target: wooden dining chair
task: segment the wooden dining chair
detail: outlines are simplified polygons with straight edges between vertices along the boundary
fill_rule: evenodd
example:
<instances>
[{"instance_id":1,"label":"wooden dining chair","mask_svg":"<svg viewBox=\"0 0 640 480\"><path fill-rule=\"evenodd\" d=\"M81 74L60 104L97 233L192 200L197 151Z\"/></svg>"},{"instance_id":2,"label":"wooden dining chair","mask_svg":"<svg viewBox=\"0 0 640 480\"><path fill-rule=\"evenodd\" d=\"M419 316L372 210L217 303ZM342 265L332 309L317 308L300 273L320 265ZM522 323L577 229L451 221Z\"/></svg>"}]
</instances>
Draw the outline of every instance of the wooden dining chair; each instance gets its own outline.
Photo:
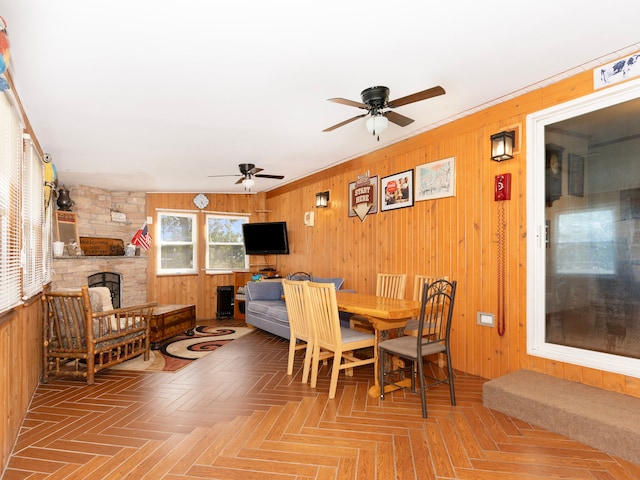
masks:
<instances>
[{"instance_id":1,"label":"wooden dining chair","mask_svg":"<svg viewBox=\"0 0 640 480\"><path fill-rule=\"evenodd\" d=\"M290 340L288 356L287 374L292 376L296 351L304 349L305 353L303 365L302 383L306 383L308 379L312 356L313 344L313 330L311 324L310 317L305 310L303 286L306 280L293 280L283 279L282 282L290 330Z\"/></svg>"},{"instance_id":2,"label":"wooden dining chair","mask_svg":"<svg viewBox=\"0 0 640 480\"><path fill-rule=\"evenodd\" d=\"M429 285L438 280L448 280L448 276L443 276L415 275L414 279L413 294L413 300L419 302L421 301L425 285ZM408 320L403 332L406 335L410 335L417 336L418 332L418 317Z\"/></svg>"},{"instance_id":3,"label":"wooden dining chair","mask_svg":"<svg viewBox=\"0 0 640 480\"><path fill-rule=\"evenodd\" d=\"M407 275L403 274L377 273L376 292L376 296L388 298L403 299L405 296ZM354 315L350 317L350 328L357 330L367 331L371 332L374 330L366 316L362 315Z\"/></svg>"},{"instance_id":4,"label":"wooden dining chair","mask_svg":"<svg viewBox=\"0 0 640 480\"><path fill-rule=\"evenodd\" d=\"M442 383L449 383L451 405L456 406L453 372L450 351L450 338L451 326L457 282L450 282L446 280L437 280L431 284L423 291L417 336L403 336L379 342L378 347L378 370L380 390L380 398L384 399L384 385L393 385L398 388L405 388L396 383L396 379L411 375L411 390L415 392L415 377L418 377L421 397L423 418L427 418L426 389ZM447 365L446 374L443 379L425 374L424 357L438 353L442 353L446 355ZM407 361L403 364L398 362L386 362L389 365L401 365L385 371L385 354Z\"/></svg>"},{"instance_id":5,"label":"wooden dining chair","mask_svg":"<svg viewBox=\"0 0 640 480\"><path fill-rule=\"evenodd\" d=\"M314 333L314 349L312 357L311 378L311 387L316 388L318 371L322 350L332 353L333 359L329 393L329 399L335 398L340 370L347 370L361 366L375 363L375 351L373 357L359 358L354 355L354 351L375 346L375 335L367 332L359 332L345 327L341 327L339 317L335 286L331 284L315 282L304 282L303 286L307 310L310 314Z\"/></svg>"}]
</instances>

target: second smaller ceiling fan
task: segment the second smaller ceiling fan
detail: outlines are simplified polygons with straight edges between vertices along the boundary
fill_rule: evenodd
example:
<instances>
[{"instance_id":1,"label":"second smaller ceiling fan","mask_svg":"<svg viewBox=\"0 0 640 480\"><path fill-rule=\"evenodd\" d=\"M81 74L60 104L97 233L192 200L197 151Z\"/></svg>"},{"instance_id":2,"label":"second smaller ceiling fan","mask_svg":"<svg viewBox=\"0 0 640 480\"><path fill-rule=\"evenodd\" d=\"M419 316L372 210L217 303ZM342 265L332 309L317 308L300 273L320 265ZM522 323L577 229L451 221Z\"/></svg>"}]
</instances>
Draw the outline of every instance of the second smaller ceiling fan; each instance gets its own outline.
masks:
<instances>
[{"instance_id":1,"label":"second smaller ceiling fan","mask_svg":"<svg viewBox=\"0 0 640 480\"><path fill-rule=\"evenodd\" d=\"M259 172L263 171L263 168L258 168L253 164L247 163L239 164L240 175L209 175L209 177L227 177L225 176L241 177L234 184L243 184L245 190L249 190L254 184L253 176L254 177L276 179L284 179L284 175L276 175L260 174Z\"/></svg>"}]
</instances>

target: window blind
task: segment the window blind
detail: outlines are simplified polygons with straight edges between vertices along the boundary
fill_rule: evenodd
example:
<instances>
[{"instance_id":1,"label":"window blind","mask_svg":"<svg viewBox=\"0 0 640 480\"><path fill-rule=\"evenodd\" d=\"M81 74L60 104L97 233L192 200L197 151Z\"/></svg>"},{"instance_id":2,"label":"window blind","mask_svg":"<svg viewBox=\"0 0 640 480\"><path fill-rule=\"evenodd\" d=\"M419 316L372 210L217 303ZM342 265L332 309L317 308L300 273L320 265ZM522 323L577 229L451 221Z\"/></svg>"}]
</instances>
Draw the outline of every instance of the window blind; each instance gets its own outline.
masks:
<instances>
[{"instance_id":1,"label":"window blind","mask_svg":"<svg viewBox=\"0 0 640 480\"><path fill-rule=\"evenodd\" d=\"M25 300L40 292L43 284L44 265L43 260L45 252L43 246L44 192L44 168L43 163L30 137L26 134L24 145L22 204L22 214L23 234L22 238L23 264L23 299Z\"/></svg>"},{"instance_id":2,"label":"window blind","mask_svg":"<svg viewBox=\"0 0 640 480\"><path fill-rule=\"evenodd\" d=\"M23 129L17 113L8 98L6 93L1 93L0 98L0 137L2 141L0 145L0 313L12 308L21 303L20 272L20 239L21 219L20 212L21 201L20 197L21 183L20 179L22 160L22 137Z\"/></svg>"}]
</instances>

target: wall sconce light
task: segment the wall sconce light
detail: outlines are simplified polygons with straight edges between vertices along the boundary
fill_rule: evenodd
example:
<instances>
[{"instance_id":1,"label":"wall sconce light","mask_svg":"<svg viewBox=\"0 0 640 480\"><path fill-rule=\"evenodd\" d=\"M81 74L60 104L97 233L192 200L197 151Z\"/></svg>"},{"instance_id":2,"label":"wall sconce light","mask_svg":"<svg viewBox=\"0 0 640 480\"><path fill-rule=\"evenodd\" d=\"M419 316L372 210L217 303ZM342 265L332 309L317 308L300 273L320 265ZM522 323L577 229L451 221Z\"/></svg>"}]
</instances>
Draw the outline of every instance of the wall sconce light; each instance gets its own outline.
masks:
<instances>
[{"instance_id":1,"label":"wall sconce light","mask_svg":"<svg viewBox=\"0 0 640 480\"><path fill-rule=\"evenodd\" d=\"M491 136L491 159L495 161L500 162L504 160L508 160L513 158L513 152L515 135L515 131L505 131L498 133Z\"/></svg>"},{"instance_id":2,"label":"wall sconce light","mask_svg":"<svg viewBox=\"0 0 640 480\"><path fill-rule=\"evenodd\" d=\"M316 208L324 208L328 207L329 199L329 191L324 191L326 192L320 192L316 193Z\"/></svg>"}]
</instances>

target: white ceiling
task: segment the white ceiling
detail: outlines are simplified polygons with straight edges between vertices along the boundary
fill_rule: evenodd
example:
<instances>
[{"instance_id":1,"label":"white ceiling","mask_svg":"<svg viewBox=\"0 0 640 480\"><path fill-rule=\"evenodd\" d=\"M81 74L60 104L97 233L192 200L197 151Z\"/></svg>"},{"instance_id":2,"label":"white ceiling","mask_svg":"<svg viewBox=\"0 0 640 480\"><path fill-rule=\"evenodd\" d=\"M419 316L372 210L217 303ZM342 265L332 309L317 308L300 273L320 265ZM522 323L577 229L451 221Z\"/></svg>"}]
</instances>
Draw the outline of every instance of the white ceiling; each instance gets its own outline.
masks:
<instances>
[{"instance_id":1,"label":"white ceiling","mask_svg":"<svg viewBox=\"0 0 640 480\"><path fill-rule=\"evenodd\" d=\"M158 192L244 192L233 177L212 178L208 175L239 174L238 163L255 163L266 174L284 174L285 180L258 179L252 191L265 191L421 132L519 92L536 88L577 69L586 70L640 49L637 31L640 3L636 0L615 0L591 5L575 0L498 1L456 0L447 1L311 0L114 0L107 2L72 0L0 0L0 14L7 23L11 49L11 72L28 117L44 151L51 154L61 183L88 185L107 189ZM337 96L360 102L360 91L377 84L390 87L390 100L440 85L447 91L445 95L400 107L395 111L416 121L403 129L391 123L378 142L366 131L363 118L328 133L321 130L364 112L359 109L326 101Z\"/></svg>"}]
</instances>

